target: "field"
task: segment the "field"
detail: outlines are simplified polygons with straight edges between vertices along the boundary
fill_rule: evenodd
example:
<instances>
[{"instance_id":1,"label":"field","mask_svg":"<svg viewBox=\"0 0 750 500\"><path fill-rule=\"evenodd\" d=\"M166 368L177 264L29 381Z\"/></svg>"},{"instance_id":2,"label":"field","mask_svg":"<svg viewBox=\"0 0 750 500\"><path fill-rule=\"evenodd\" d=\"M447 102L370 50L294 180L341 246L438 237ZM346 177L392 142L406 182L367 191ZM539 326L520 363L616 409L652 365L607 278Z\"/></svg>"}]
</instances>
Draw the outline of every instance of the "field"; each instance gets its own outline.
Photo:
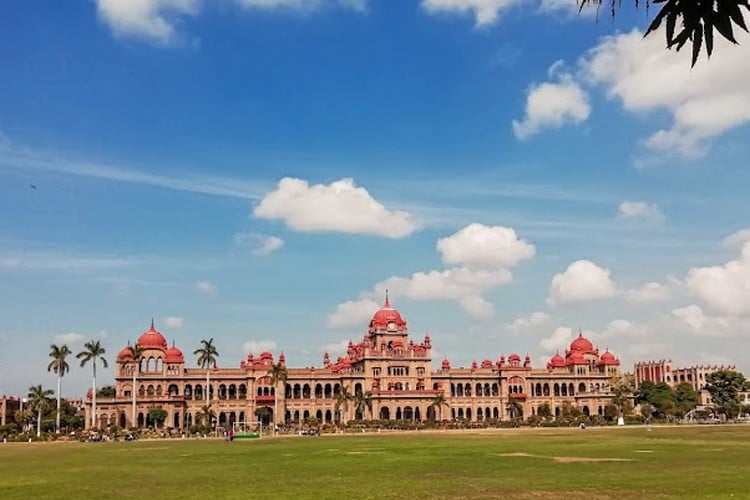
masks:
<instances>
[{"instance_id":1,"label":"field","mask_svg":"<svg viewBox=\"0 0 750 500\"><path fill-rule=\"evenodd\" d=\"M588 498L750 498L750 425L690 427L613 428L471 431L306 437L286 437L228 443L218 440L162 440L133 442L0 444L0 498L250 498L254 499L301 498L321 499L334 498Z\"/></svg>"}]
</instances>

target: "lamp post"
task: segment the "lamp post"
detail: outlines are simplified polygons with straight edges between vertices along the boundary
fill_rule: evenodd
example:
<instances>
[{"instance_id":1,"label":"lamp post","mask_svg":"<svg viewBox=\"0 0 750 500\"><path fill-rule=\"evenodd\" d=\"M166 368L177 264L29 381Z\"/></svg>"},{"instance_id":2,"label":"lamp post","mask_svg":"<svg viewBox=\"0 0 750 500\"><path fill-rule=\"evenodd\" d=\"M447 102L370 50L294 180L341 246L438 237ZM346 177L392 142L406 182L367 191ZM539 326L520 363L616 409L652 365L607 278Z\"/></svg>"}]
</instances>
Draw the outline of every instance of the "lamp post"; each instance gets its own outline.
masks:
<instances>
[{"instance_id":1,"label":"lamp post","mask_svg":"<svg viewBox=\"0 0 750 500\"><path fill-rule=\"evenodd\" d=\"M27 401L27 398L21 398L20 403L20 412L22 420L22 432L25 432L27 424L26 423L23 412L24 405Z\"/></svg>"}]
</instances>

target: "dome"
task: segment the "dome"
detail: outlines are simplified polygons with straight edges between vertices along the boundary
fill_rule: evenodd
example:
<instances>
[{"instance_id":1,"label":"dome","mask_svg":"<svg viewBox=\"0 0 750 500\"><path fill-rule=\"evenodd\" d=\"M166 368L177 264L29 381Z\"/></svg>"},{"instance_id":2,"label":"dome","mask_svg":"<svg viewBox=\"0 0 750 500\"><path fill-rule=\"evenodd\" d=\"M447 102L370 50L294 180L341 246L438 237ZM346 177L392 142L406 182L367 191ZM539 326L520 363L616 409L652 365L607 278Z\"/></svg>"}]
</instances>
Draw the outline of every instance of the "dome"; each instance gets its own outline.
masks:
<instances>
[{"instance_id":1,"label":"dome","mask_svg":"<svg viewBox=\"0 0 750 500\"><path fill-rule=\"evenodd\" d=\"M587 339L583 337L581 332L579 332L579 336L570 344L570 351L590 352L594 352L594 347L592 343Z\"/></svg>"},{"instance_id":2,"label":"dome","mask_svg":"<svg viewBox=\"0 0 750 500\"><path fill-rule=\"evenodd\" d=\"M519 355L514 353L509 356L508 361L512 363L515 362L520 362L521 359Z\"/></svg>"},{"instance_id":3,"label":"dome","mask_svg":"<svg viewBox=\"0 0 750 500\"><path fill-rule=\"evenodd\" d=\"M175 346L173 341L173 346L166 350L164 361L167 363L183 363L185 362L183 354L181 350Z\"/></svg>"},{"instance_id":4,"label":"dome","mask_svg":"<svg viewBox=\"0 0 750 500\"><path fill-rule=\"evenodd\" d=\"M142 334L137 341L138 346L144 349L152 349L167 350L167 343L165 337L155 329L153 319L152 321L150 329Z\"/></svg>"},{"instance_id":5,"label":"dome","mask_svg":"<svg viewBox=\"0 0 750 500\"><path fill-rule=\"evenodd\" d=\"M402 329L406 327L406 322L402 317L398 310L391 307L387 293L384 306L374 314L370 323L370 329Z\"/></svg>"},{"instance_id":6,"label":"dome","mask_svg":"<svg viewBox=\"0 0 750 500\"><path fill-rule=\"evenodd\" d=\"M568 356L567 363L568 365L585 364L586 364L586 361L584 357L582 352L578 351L574 351Z\"/></svg>"},{"instance_id":7,"label":"dome","mask_svg":"<svg viewBox=\"0 0 750 500\"><path fill-rule=\"evenodd\" d=\"M262 352L260 355L260 359L263 360L267 359L272 360L273 360L273 356L271 352L265 351L267 352Z\"/></svg>"},{"instance_id":8,"label":"dome","mask_svg":"<svg viewBox=\"0 0 750 500\"><path fill-rule=\"evenodd\" d=\"M449 369L450 367L450 363L448 359L446 358L442 361L442 365L441 365L443 369Z\"/></svg>"},{"instance_id":9,"label":"dome","mask_svg":"<svg viewBox=\"0 0 750 500\"><path fill-rule=\"evenodd\" d=\"M548 368L556 368L565 367L565 360L558 354L560 353L556 353L550 360L548 364Z\"/></svg>"},{"instance_id":10,"label":"dome","mask_svg":"<svg viewBox=\"0 0 750 500\"><path fill-rule=\"evenodd\" d=\"M619 365L620 363L618 359L614 356L615 355L607 350L601 355L600 360L600 364L609 365Z\"/></svg>"},{"instance_id":11,"label":"dome","mask_svg":"<svg viewBox=\"0 0 750 500\"><path fill-rule=\"evenodd\" d=\"M131 348L128 344L128 346L124 348L118 353L117 357L117 361L126 361L132 359L132 353Z\"/></svg>"}]
</instances>

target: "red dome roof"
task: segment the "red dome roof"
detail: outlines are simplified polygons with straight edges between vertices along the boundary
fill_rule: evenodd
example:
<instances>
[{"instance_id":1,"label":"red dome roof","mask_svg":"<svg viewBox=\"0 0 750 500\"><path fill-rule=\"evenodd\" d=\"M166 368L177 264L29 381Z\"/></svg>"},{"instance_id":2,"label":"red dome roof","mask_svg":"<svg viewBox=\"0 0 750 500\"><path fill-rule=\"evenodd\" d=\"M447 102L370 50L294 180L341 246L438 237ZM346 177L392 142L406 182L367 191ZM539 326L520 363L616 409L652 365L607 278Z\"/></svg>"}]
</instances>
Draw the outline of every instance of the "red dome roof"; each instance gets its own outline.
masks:
<instances>
[{"instance_id":1,"label":"red dome roof","mask_svg":"<svg viewBox=\"0 0 750 500\"><path fill-rule=\"evenodd\" d=\"M182 351L173 344L173 346L168 349L165 354L165 362L170 363L185 363L184 357Z\"/></svg>"},{"instance_id":2,"label":"red dome roof","mask_svg":"<svg viewBox=\"0 0 750 500\"><path fill-rule=\"evenodd\" d=\"M447 358L443 358L445 359L442 362L442 368L447 369L451 368L450 367L450 363L448 359Z\"/></svg>"},{"instance_id":3,"label":"red dome roof","mask_svg":"<svg viewBox=\"0 0 750 500\"><path fill-rule=\"evenodd\" d=\"M570 344L570 351L590 352L594 352L594 347L592 343L587 339L583 337L581 332L579 332L579 336Z\"/></svg>"},{"instance_id":4,"label":"red dome roof","mask_svg":"<svg viewBox=\"0 0 750 500\"><path fill-rule=\"evenodd\" d=\"M150 329L142 334L137 341L137 345L144 349L154 349L167 350L167 342L163 335L155 329L153 319L152 321Z\"/></svg>"},{"instance_id":5,"label":"red dome roof","mask_svg":"<svg viewBox=\"0 0 750 500\"><path fill-rule=\"evenodd\" d=\"M383 307L376 312L373 316L369 326L372 329L388 329L390 324L393 323L397 329L401 329L405 328L407 323L402 317L398 310L391 307L387 294Z\"/></svg>"},{"instance_id":6,"label":"red dome roof","mask_svg":"<svg viewBox=\"0 0 750 500\"><path fill-rule=\"evenodd\" d=\"M619 365L620 363L618 359L614 356L615 355L607 350L601 355L600 360L600 364L609 365Z\"/></svg>"},{"instance_id":7,"label":"red dome roof","mask_svg":"<svg viewBox=\"0 0 750 500\"><path fill-rule=\"evenodd\" d=\"M124 348L118 353L117 357L117 361L124 361L132 359L132 352L130 347L128 344L128 346Z\"/></svg>"},{"instance_id":8,"label":"red dome roof","mask_svg":"<svg viewBox=\"0 0 750 500\"><path fill-rule=\"evenodd\" d=\"M514 353L510 355L508 359L509 362L520 362L521 359L519 355L515 353Z\"/></svg>"},{"instance_id":9,"label":"red dome roof","mask_svg":"<svg viewBox=\"0 0 750 500\"><path fill-rule=\"evenodd\" d=\"M571 352L567 359L567 364L569 365L580 364L586 364L586 361L581 351L574 351L572 352Z\"/></svg>"},{"instance_id":10,"label":"red dome roof","mask_svg":"<svg viewBox=\"0 0 750 500\"><path fill-rule=\"evenodd\" d=\"M548 364L548 368L556 368L565 367L565 361L563 357L558 354L560 353L556 353L550 360Z\"/></svg>"}]
</instances>

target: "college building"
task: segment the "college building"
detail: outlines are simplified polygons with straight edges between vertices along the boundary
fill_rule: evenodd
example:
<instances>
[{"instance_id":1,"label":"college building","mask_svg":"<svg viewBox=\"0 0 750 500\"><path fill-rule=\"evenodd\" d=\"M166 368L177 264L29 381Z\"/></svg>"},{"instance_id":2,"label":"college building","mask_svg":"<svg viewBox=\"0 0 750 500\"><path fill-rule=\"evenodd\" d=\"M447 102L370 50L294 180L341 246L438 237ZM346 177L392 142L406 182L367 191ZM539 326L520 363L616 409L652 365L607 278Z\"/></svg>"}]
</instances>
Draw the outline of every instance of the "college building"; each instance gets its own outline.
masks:
<instances>
[{"instance_id":1,"label":"college building","mask_svg":"<svg viewBox=\"0 0 750 500\"><path fill-rule=\"evenodd\" d=\"M153 426L148 411L159 408L167 412L163 427L184 429L196 423L196 416L209 401L219 426L256 420L259 409L277 424L299 423L312 416L324 423L357 419L372 419L424 421L428 419L480 421L488 419L509 420L509 401L525 420L546 403L556 416L567 403L588 415L603 414L612 397L608 389L609 378L620 374L620 361L610 351L601 352L580 333L563 355L557 353L543 367L533 367L529 356L510 354L494 361L489 357L468 367L454 367L447 358L433 362L431 337L426 334L420 341L410 338L407 323L386 297L383 307L374 313L363 338L358 342L350 341L345 356L333 360L325 353L320 366L288 367L283 352L275 359L271 352L252 353L236 367L207 369L186 366L184 353L174 345L170 346L154 324L138 338L136 344L143 349L143 356L136 360L128 346L119 351L115 366L115 398L96 398L96 421L99 428L115 425L123 428ZM343 391L352 395L369 393L369 405L355 405L353 401L336 408L337 395ZM286 368L286 382L275 387L269 371L277 361ZM89 393L86 402L87 426L91 423L92 400ZM436 404L441 394L445 404Z\"/></svg>"}]
</instances>

